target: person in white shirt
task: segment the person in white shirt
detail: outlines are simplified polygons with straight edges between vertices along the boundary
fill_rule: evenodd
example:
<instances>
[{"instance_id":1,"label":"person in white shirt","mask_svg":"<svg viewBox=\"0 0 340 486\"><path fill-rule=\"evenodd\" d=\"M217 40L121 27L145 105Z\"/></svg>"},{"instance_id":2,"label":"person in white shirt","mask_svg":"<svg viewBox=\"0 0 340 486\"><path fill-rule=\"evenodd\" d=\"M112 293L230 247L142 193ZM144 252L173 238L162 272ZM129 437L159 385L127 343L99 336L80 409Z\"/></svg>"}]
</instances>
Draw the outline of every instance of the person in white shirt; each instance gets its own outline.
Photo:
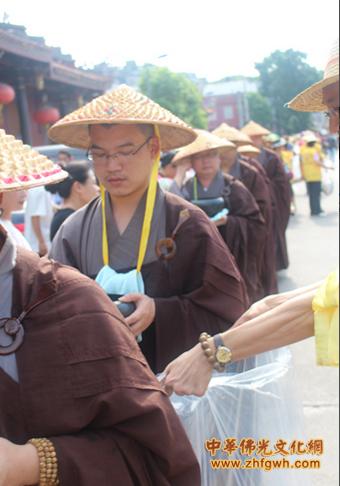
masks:
<instances>
[{"instance_id":1,"label":"person in white shirt","mask_svg":"<svg viewBox=\"0 0 340 486\"><path fill-rule=\"evenodd\" d=\"M45 256L49 252L51 244L50 239L50 227L54 215L53 206L51 198L51 194L46 191L44 187L38 187L28 191L28 196L25 214L25 236L33 250L41 256Z\"/></svg>"},{"instance_id":2,"label":"person in white shirt","mask_svg":"<svg viewBox=\"0 0 340 486\"><path fill-rule=\"evenodd\" d=\"M11 216L14 211L19 211L23 210L27 197L27 191L15 191L9 192L0 193L0 225L2 225L11 236L17 246L23 247L29 250L31 249L30 245L23 235L13 224L11 220Z\"/></svg>"}]
</instances>

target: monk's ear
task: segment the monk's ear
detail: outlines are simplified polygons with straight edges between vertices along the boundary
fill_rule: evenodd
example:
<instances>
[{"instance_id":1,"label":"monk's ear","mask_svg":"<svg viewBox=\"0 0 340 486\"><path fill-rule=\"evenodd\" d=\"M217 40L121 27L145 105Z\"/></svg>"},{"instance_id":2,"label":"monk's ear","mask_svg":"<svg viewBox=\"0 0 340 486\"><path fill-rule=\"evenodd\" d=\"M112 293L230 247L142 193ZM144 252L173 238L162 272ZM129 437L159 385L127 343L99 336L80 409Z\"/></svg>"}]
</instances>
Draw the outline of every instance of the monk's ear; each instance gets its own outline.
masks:
<instances>
[{"instance_id":1,"label":"monk's ear","mask_svg":"<svg viewBox=\"0 0 340 486\"><path fill-rule=\"evenodd\" d=\"M160 141L158 137L154 136L150 141L150 149L153 160L156 157L160 150Z\"/></svg>"}]
</instances>

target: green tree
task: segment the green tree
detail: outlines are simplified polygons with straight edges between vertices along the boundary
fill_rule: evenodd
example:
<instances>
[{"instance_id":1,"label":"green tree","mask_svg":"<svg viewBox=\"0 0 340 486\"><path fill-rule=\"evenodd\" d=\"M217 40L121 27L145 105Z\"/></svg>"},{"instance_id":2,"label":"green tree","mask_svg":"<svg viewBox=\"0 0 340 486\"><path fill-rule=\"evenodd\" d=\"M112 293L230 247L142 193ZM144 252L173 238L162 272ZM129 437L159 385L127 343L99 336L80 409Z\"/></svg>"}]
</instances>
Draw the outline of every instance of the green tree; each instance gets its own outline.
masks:
<instances>
[{"instance_id":1,"label":"green tree","mask_svg":"<svg viewBox=\"0 0 340 486\"><path fill-rule=\"evenodd\" d=\"M272 109L273 117L272 129L277 132L292 134L307 128L311 128L311 117L309 113L297 113L285 107L285 104L310 85L320 80L322 76L321 72L309 65L306 61L306 54L290 49L286 51L275 51L261 62L255 65L260 74L260 93L269 100Z\"/></svg>"},{"instance_id":2,"label":"green tree","mask_svg":"<svg viewBox=\"0 0 340 486\"><path fill-rule=\"evenodd\" d=\"M272 127L272 118L273 120L271 106L269 101L266 97L259 93L250 93L247 95L248 99L250 119L258 121L257 122L266 127Z\"/></svg>"},{"instance_id":3,"label":"green tree","mask_svg":"<svg viewBox=\"0 0 340 486\"><path fill-rule=\"evenodd\" d=\"M175 73L166 68L151 66L145 66L142 71L140 82L140 88L142 92L158 103L163 107L169 110L195 128L207 128L207 115L203 107L203 98L198 88L188 77L183 74Z\"/></svg>"}]
</instances>

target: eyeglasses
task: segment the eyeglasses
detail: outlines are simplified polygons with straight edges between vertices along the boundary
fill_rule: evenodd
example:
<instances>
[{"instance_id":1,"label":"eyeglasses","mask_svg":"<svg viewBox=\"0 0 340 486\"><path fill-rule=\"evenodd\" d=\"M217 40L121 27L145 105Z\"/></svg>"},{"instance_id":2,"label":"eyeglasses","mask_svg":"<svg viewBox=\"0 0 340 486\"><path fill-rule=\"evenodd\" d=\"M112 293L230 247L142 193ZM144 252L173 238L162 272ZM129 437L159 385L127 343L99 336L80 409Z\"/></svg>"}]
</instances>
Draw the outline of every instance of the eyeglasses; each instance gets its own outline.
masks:
<instances>
[{"instance_id":1,"label":"eyeglasses","mask_svg":"<svg viewBox=\"0 0 340 486\"><path fill-rule=\"evenodd\" d=\"M112 154L108 154L105 152L100 152L95 149L90 149L87 153L87 158L97 164L107 163L111 159L115 160L121 163L126 163L132 160L135 155L145 146L146 146L153 137L154 136L149 136L138 148L134 150L124 151L120 151Z\"/></svg>"},{"instance_id":2,"label":"eyeglasses","mask_svg":"<svg viewBox=\"0 0 340 486\"><path fill-rule=\"evenodd\" d=\"M339 107L337 108L333 108L329 109L326 113L325 111L325 115L328 119L329 118L336 116L339 116L340 109Z\"/></svg>"}]
</instances>

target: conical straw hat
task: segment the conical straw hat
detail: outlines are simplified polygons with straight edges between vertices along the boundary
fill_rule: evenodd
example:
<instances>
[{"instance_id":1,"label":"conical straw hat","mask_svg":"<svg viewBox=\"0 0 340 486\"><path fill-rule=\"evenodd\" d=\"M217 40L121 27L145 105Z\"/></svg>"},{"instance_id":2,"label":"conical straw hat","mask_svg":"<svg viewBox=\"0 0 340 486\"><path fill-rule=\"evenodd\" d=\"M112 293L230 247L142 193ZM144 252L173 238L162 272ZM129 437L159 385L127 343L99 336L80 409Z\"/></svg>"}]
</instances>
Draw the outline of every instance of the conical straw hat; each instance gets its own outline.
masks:
<instances>
[{"instance_id":1,"label":"conical straw hat","mask_svg":"<svg viewBox=\"0 0 340 486\"><path fill-rule=\"evenodd\" d=\"M222 139L211 133L207 131L203 130L195 130L197 135L196 140L191 144L181 148L175 156L173 160L176 162L180 161L186 158L189 158L200 153L212 150L219 149L219 152L228 151L237 147L231 142L225 139Z\"/></svg>"},{"instance_id":2,"label":"conical straw hat","mask_svg":"<svg viewBox=\"0 0 340 486\"><path fill-rule=\"evenodd\" d=\"M0 129L0 193L5 192L19 190L26 190L35 187L42 186L59 182L66 178L68 174L46 157L40 154L11 135L6 134L4 130Z\"/></svg>"},{"instance_id":3,"label":"conical straw hat","mask_svg":"<svg viewBox=\"0 0 340 486\"><path fill-rule=\"evenodd\" d=\"M104 124L147 124L158 125L160 134L162 152L186 145L192 142L196 136L192 128L168 111L142 94L128 86L122 85L116 89L95 99L83 107L69 114L52 126L49 131L49 136L53 141L77 148L88 149L90 146L89 125Z\"/></svg>"},{"instance_id":4,"label":"conical straw hat","mask_svg":"<svg viewBox=\"0 0 340 486\"><path fill-rule=\"evenodd\" d=\"M239 147L238 146L237 152L240 154L245 155L247 154L256 155L260 154L260 150L259 149L252 145L244 145Z\"/></svg>"},{"instance_id":5,"label":"conical straw hat","mask_svg":"<svg viewBox=\"0 0 340 486\"><path fill-rule=\"evenodd\" d=\"M249 137L256 136L265 136L270 134L271 132L259 124L253 121L251 121L241 129L241 132L249 136Z\"/></svg>"},{"instance_id":6,"label":"conical straw hat","mask_svg":"<svg viewBox=\"0 0 340 486\"><path fill-rule=\"evenodd\" d=\"M309 112L318 112L327 111L327 107L323 101L323 89L332 84L339 82L339 40L335 42L330 53L329 60L325 69L323 80L314 84L299 94L287 104L288 107L296 111Z\"/></svg>"},{"instance_id":7,"label":"conical straw hat","mask_svg":"<svg viewBox=\"0 0 340 486\"><path fill-rule=\"evenodd\" d=\"M251 140L248 135L247 135L239 130L231 126L226 123L222 123L219 127L212 131L213 134L221 138L224 138L235 144L239 145L246 144L251 144Z\"/></svg>"}]
</instances>

